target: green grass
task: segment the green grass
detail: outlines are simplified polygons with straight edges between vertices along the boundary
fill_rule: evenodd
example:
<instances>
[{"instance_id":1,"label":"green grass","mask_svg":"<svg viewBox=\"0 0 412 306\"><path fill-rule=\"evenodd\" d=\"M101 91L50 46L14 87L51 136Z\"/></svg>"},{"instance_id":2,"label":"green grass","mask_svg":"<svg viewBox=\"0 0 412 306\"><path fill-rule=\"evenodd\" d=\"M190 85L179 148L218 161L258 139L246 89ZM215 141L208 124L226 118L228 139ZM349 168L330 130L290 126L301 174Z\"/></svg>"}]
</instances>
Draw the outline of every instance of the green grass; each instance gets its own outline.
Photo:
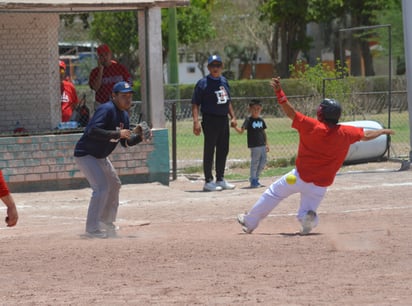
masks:
<instances>
[{"instance_id":1,"label":"green grass","mask_svg":"<svg viewBox=\"0 0 412 306\"><path fill-rule=\"evenodd\" d=\"M298 145L298 134L295 130L291 128L291 120L287 118L264 117L267 127L266 131L270 148L268 155L268 164L261 176L277 176L288 172L294 163L294 157L296 156ZM192 131L193 125L192 120L188 119L177 122L177 159L179 168L179 161L183 160L187 161L180 171L187 173L202 173L201 165L203 146L203 135L195 136ZM243 134L239 134L233 129L231 129L230 140L230 149L228 160L229 168L225 175L229 179L246 179L249 175L248 171L249 169L250 151L247 147L247 141L246 130ZM408 155L410 150L409 137L409 118L407 112L393 112L391 115L391 128L394 129L396 134L391 137L391 156L401 156ZM376 121L387 128L388 118L387 112L363 117L349 118L342 118L342 121L371 120ZM170 149L172 146L172 140L170 130L171 124L169 121L166 127L169 128L169 137ZM238 125L242 124L244 120L238 119ZM189 164L193 161L193 165Z\"/></svg>"},{"instance_id":2,"label":"green grass","mask_svg":"<svg viewBox=\"0 0 412 306\"><path fill-rule=\"evenodd\" d=\"M291 121L287 118L275 118L264 118L267 125L266 131L272 155L280 158L285 157L287 158L293 156L296 152L298 141L298 135L296 131L291 128ZM177 153L178 159L185 157L194 157L201 158L203 147L203 135L195 136L192 131L193 124L191 120L186 120L177 122ZM407 111L400 113L393 113L391 117L391 128L395 130L396 134L392 136L392 143L404 143L409 144L409 121ZM233 129L231 129L230 149L229 158L234 160L239 158L248 159L248 151L246 143L246 132L239 134ZM364 120L373 120L378 122L387 127L387 114L370 115ZM344 118L344 121L363 120L363 118ZM171 133L169 136L170 147L172 142ZM238 124L242 124L242 120L238 120Z\"/></svg>"}]
</instances>

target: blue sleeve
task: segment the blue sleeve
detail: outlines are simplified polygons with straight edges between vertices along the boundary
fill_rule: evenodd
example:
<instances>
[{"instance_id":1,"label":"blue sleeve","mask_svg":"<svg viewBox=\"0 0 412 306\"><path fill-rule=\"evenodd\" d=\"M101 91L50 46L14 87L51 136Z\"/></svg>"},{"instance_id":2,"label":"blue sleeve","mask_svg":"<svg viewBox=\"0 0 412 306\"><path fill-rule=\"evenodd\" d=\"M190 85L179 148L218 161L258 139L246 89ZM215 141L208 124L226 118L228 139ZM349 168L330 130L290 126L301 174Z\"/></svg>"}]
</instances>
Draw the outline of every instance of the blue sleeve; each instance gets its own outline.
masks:
<instances>
[{"instance_id":1,"label":"blue sleeve","mask_svg":"<svg viewBox=\"0 0 412 306\"><path fill-rule=\"evenodd\" d=\"M86 128L85 129L84 133L92 139L101 140L120 139L120 131L117 130L115 126L112 126L114 121L113 114L112 112L103 110L103 107L99 107L95 112Z\"/></svg>"},{"instance_id":2,"label":"blue sleeve","mask_svg":"<svg viewBox=\"0 0 412 306\"><path fill-rule=\"evenodd\" d=\"M200 105L201 104L202 94L203 86L202 88L203 80L204 79L202 79L197 82L195 87L194 90L192 97L191 103L194 104Z\"/></svg>"}]
</instances>

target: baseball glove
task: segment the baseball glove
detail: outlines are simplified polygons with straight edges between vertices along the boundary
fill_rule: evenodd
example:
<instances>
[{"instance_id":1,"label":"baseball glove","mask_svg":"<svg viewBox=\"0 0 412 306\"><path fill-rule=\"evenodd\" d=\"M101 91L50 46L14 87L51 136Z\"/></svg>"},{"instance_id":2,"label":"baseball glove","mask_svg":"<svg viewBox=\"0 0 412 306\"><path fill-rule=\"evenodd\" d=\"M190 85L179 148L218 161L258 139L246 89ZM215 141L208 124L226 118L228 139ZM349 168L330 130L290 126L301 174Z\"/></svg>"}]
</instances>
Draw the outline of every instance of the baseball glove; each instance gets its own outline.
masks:
<instances>
[{"instance_id":1,"label":"baseball glove","mask_svg":"<svg viewBox=\"0 0 412 306\"><path fill-rule=\"evenodd\" d=\"M152 137L152 132L148 124L144 121L140 122L140 124L139 122L133 130L134 133L139 135L142 137L143 141L150 141Z\"/></svg>"}]
</instances>

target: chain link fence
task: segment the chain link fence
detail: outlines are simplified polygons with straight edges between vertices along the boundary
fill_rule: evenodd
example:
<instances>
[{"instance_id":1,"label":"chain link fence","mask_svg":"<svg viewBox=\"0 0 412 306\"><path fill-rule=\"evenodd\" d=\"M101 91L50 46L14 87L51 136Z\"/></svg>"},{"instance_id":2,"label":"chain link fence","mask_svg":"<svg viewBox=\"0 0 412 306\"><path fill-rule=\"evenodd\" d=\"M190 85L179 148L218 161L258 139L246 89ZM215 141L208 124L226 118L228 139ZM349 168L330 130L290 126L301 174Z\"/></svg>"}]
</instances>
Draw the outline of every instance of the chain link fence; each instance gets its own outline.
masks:
<instances>
[{"instance_id":1,"label":"chain link fence","mask_svg":"<svg viewBox=\"0 0 412 306\"><path fill-rule=\"evenodd\" d=\"M97 65L96 47L101 43L91 38L90 30L84 28L82 20L76 19L70 24L69 18L63 19L54 14L23 14L0 14L1 20L0 39L2 43L0 50L0 57L9 60L3 62L0 74L0 88L3 108L0 114L1 127L0 136L45 134L60 132L57 119L61 117L60 94L60 80L57 58L66 62L66 78L73 83L78 96L91 115L94 111L95 94L87 84L90 71ZM351 93L351 107L345 108L341 121L372 120L379 122L383 126L392 128L397 132L391 139L389 158L408 158L410 149L408 102L405 91L393 91L390 99L387 91L371 91L359 93ZM180 169L202 165L203 137L194 135L192 129L192 117L190 100L165 100L166 126L169 130L170 152L170 161L176 156L176 167ZM253 98L259 98L263 104L262 116L267 124L268 141L270 146L269 159L294 159L297 150L298 134L290 127L291 123L283 114L273 97L233 97L233 103L240 126L248 113L248 102ZM129 46L137 46L137 34L135 27L133 31L122 36L133 39L115 44L116 40L109 44L113 54L113 59L123 64L129 69L134 81L139 80L139 63L136 57L137 51ZM249 151L246 140L246 133L239 134L231 128L229 163L249 161ZM321 96L297 96L289 95L290 102L301 112L315 117L317 106L321 100ZM124 15L110 13L103 15L91 14L87 17L96 34L103 35L103 28L108 25L109 17L117 16L119 21L135 20L135 13ZM141 102L135 101L131 110L131 123L137 123L141 117ZM10 96L8 88L19 88L20 97ZM38 71L39 78L28 75L27 71ZM74 132L82 131L83 127L79 126ZM50 65L50 58L57 61ZM172 135L175 127L176 136ZM54 40L59 43L51 45ZM52 77L44 78L45 74ZM19 101L13 104L9 101ZM80 120L80 125L86 124ZM104 40L101 35L100 42ZM50 120L50 116L56 120Z\"/></svg>"},{"instance_id":2,"label":"chain link fence","mask_svg":"<svg viewBox=\"0 0 412 306\"><path fill-rule=\"evenodd\" d=\"M409 135L409 118L406 91L401 91L391 92L391 105L388 104L389 97L388 92L372 92L352 93L351 96L354 107L344 111L340 122L350 121L369 120L378 122L384 127L389 127L395 130L396 134L391 137L391 144L386 156L389 159L408 159L410 150ZM192 129L193 125L190 99L183 100L171 100L165 101L165 112L170 144L171 160L175 159L175 167L180 170L185 168L198 167L202 165L203 136L194 136ZM275 97L253 97L243 98L235 97L232 101L238 121L239 127L248 115L248 104L251 99L256 98L262 101L263 109L261 114L267 125L266 131L270 148L268 155L268 160L276 160L283 159L287 161L294 161L298 146L298 134L291 126L291 120L284 115L279 106L275 101ZM228 165L246 162L250 160L250 152L247 146L246 133L239 134L231 128L230 152L228 158ZM316 117L316 110L322 98L318 96L297 96L289 95L289 100L297 110L312 117Z\"/></svg>"}]
</instances>

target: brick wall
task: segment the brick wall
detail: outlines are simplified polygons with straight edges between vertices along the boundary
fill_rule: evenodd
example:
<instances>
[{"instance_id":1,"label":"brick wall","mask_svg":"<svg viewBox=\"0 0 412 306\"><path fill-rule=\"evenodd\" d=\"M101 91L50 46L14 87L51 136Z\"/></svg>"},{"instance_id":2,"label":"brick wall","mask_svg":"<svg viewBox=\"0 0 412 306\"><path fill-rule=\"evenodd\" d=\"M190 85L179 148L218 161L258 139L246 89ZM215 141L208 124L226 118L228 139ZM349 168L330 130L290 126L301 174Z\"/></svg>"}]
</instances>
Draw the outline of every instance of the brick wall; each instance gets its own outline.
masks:
<instances>
[{"instance_id":1,"label":"brick wall","mask_svg":"<svg viewBox=\"0 0 412 306\"><path fill-rule=\"evenodd\" d=\"M29 136L23 137L0 137L0 167L7 182L12 192L38 191L83 188L89 186L83 175L79 170L74 162L73 151L75 144L82 134L60 134L56 135ZM168 133L166 129L153 130L154 137L152 142L148 144L140 144L125 149L119 144L109 158L118 172L123 184L152 182L157 181L168 186L169 180L169 170Z\"/></svg>"},{"instance_id":2,"label":"brick wall","mask_svg":"<svg viewBox=\"0 0 412 306\"><path fill-rule=\"evenodd\" d=\"M1 109L0 116L0 132L12 131L18 122L30 131L49 130L57 126L60 119L60 94L58 64L58 48L57 44L58 38L59 14L14 14L0 13L0 105Z\"/></svg>"}]
</instances>

